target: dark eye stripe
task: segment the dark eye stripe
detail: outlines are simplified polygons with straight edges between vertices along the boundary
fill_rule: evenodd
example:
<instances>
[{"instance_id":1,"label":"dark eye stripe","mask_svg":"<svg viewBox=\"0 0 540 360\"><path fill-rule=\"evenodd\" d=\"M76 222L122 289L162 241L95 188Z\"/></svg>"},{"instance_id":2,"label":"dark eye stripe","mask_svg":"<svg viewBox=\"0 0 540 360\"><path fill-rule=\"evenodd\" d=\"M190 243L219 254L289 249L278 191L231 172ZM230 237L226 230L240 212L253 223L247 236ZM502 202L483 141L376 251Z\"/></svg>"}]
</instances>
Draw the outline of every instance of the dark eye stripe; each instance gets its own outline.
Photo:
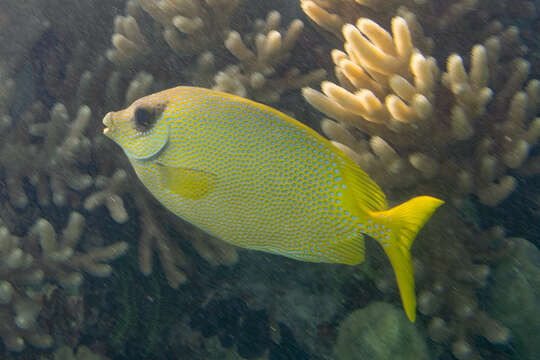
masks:
<instances>
[{"instance_id":1,"label":"dark eye stripe","mask_svg":"<svg viewBox=\"0 0 540 360\"><path fill-rule=\"evenodd\" d=\"M156 120L155 112L150 109L143 107L138 107L135 111L134 116L135 122L137 129L141 131L145 131L149 130Z\"/></svg>"}]
</instances>

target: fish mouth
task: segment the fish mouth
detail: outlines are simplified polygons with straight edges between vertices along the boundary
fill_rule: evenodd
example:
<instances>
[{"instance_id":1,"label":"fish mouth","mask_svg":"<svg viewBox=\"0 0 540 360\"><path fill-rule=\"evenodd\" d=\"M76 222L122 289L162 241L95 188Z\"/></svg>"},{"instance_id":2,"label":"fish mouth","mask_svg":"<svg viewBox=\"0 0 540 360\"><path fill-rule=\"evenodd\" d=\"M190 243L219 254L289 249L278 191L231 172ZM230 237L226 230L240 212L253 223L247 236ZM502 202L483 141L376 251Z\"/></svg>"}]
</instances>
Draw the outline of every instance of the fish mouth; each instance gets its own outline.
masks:
<instances>
[{"instance_id":1,"label":"fish mouth","mask_svg":"<svg viewBox=\"0 0 540 360\"><path fill-rule=\"evenodd\" d=\"M104 117L102 121L105 127L103 130L103 134L108 137L110 137L114 127L114 124L112 118L112 114L113 113L109 112Z\"/></svg>"}]
</instances>

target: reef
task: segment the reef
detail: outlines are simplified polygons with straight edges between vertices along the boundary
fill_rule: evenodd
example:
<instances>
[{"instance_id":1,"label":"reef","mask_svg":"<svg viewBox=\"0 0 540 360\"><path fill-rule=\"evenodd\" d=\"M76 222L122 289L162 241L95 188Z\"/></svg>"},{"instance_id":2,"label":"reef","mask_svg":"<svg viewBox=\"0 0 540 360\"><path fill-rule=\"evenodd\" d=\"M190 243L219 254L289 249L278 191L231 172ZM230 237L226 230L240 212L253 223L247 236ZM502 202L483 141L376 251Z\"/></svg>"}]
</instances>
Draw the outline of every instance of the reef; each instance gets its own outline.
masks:
<instances>
[{"instance_id":1,"label":"reef","mask_svg":"<svg viewBox=\"0 0 540 360\"><path fill-rule=\"evenodd\" d=\"M173 237L183 233L201 256L213 264L236 262L236 250L169 216L159 217L157 208L143 188L128 179L131 175L120 153L111 151L112 146L103 141L98 117L107 109L117 108L151 91L153 77L143 72L126 82L102 56L88 63L90 39L66 37L62 20L35 13L45 25L34 36L37 40L21 43L20 57L34 56L19 69L6 65L2 69L2 89L0 93L0 170L0 212L6 258L12 259L14 270L7 265L2 278L5 286L3 343L9 351L22 351L27 343L44 348L52 345L54 340L72 345L65 330L57 340L51 334L59 329L50 329L60 322L58 314L67 313L70 309L58 307L45 297L60 286L75 292L82 278L80 272L104 276L112 271L106 263L123 254L127 248L126 242L97 241L104 231L103 222L96 221L96 217L109 215L115 223L124 224L133 216L140 216L142 222L139 246L140 269L146 274L152 273L152 253L158 253L170 285L176 287L184 281L191 262ZM80 252L77 236L71 233L84 230L85 217L100 229L91 235L96 249ZM63 226L62 218L71 212L74 220L67 225L68 238L59 237L56 250L54 233L50 234L52 228ZM126 203L131 193L140 212L130 211ZM165 219L175 226L176 231L167 232ZM102 13L94 7L92 13L86 13L89 19ZM51 326L38 326L47 318ZM30 274L15 274L22 268ZM82 16L83 8L75 16Z\"/></svg>"},{"instance_id":2,"label":"reef","mask_svg":"<svg viewBox=\"0 0 540 360\"><path fill-rule=\"evenodd\" d=\"M532 16L516 11L535 10L532 2L522 2L503 17L500 10L509 8L509 3L502 1L491 9L486 1L455 2L443 11L437 2L389 1L383 7L379 2L327 1L301 1L302 8L315 23L344 43L342 49L331 50L335 80L321 82L322 93L312 88L303 88L304 99L329 118L322 121L321 129L335 145L351 157L386 190L393 201L403 200L412 194L429 193L450 200L452 204L434 218L420 237L414 251L419 311L426 317L429 337L440 346L436 352L450 351L457 359L477 359L487 355L475 339L478 334L493 344L508 344L511 331L483 311L477 294L485 292L492 266L509 255L514 243L512 239L506 239L501 226L479 233L472 219L468 222L459 221L459 212L470 204L471 195L485 206L498 206L516 190L519 177L538 175L536 148L540 137L539 99L540 81L530 78L530 65L516 27L502 25L512 16ZM381 291L389 292L394 280L388 276L375 279ZM463 29L478 30L464 38ZM444 44L444 49L438 49L433 39ZM436 226L437 233L430 233L431 226ZM460 52L469 53L468 58L460 56ZM447 64L440 70L438 63Z\"/></svg>"},{"instance_id":3,"label":"reef","mask_svg":"<svg viewBox=\"0 0 540 360\"><path fill-rule=\"evenodd\" d=\"M513 344L516 348L516 352L525 358L532 359L538 354L539 348L538 342L528 335L538 333L540 329L540 317L536 308L540 298L540 249L524 239L516 238L512 240L515 244L513 251L505 260L496 265L493 272L492 281L488 290L488 298L489 310L498 321L507 326L515 337Z\"/></svg>"},{"instance_id":4,"label":"reef","mask_svg":"<svg viewBox=\"0 0 540 360\"><path fill-rule=\"evenodd\" d=\"M508 237L500 226L482 230L467 211L475 206L499 207L520 189L521 178L539 176L540 82L532 77L540 71L528 46L535 46L534 29L526 23L538 14L530 0L306 0L270 3L236 0L98 0L92 5L65 0L10 2L0 4L0 244L0 287L1 339L8 353L62 346L52 358L93 358L82 345L76 350L93 320L84 316L97 305L86 303L91 296L84 274L105 278L113 272L111 263L129 250L136 255L122 261L134 262L146 279L136 286L137 278L124 267L96 292L102 297L114 283L118 318L105 325L115 339L106 344L117 354L135 354L145 345L145 356L167 341L171 349L193 356L244 358L322 358L341 353L351 319L375 309L389 329L408 329L395 307L372 301L398 302L393 276L374 250L374 261L358 269L291 263L287 260L246 255L169 214L140 185L121 151L101 135L101 119L106 112L118 109L147 94L180 84L208 87L268 103L308 123L324 114L321 131L377 181L393 203L421 193L440 196L450 203L426 226L413 247L417 284L419 325L408 335L421 338L418 358L439 356L466 359L490 358L496 349L517 349L519 357L528 358L535 347L524 340L531 331L518 324L529 309L520 309L514 298L505 298L502 283L515 285L534 304L534 282L536 258L526 256L530 243ZM148 330L139 330L137 310L148 306ZM175 310L153 302L163 299L177 303ZM179 338L162 340L159 336L173 329ZM373 333L385 330L357 323ZM166 313L175 314L179 320L166 319Z\"/></svg>"},{"instance_id":5,"label":"reef","mask_svg":"<svg viewBox=\"0 0 540 360\"><path fill-rule=\"evenodd\" d=\"M441 72L435 59L422 53L415 41L410 23L418 26L413 14L409 14L409 22L402 17L392 18L392 35L370 19L360 18L355 26L350 24L343 27L345 52L336 49L332 53L339 85L331 82L321 83L324 95L308 87L302 90L306 100L325 114L338 121L325 120L322 125L325 133L384 187L408 187L419 185L421 189L458 201L472 193L476 195L482 203L493 206L503 202L517 186L517 179L509 174L509 170L526 171L534 166L535 158L528 162L529 149L535 146L540 136L540 119L536 117L540 96L540 82L534 79L527 82L530 67L527 61L513 55L518 47L517 29L509 28L497 36L491 35L481 44L475 45L471 50L469 71L460 55L452 54L446 60L446 72Z\"/></svg>"},{"instance_id":6,"label":"reef","mask_svg":"<svg viewBox=\"0 0 540 360\"><path fill-rule=\"evenodd\" d=\"M285 29L281 28L281 14L276 11L269 12L265 19L250 20L253 29L245 28L240 32L232 28L232 20L240 7L241 1L160 1L148 0L136 2L132 0L127 2L125 16L116 16L115 21L115 32L112 37L113 48L107 52L107 58L119 66L136 63L144 66L158 57L163 59L171 57L171 51L179 57L192 59L184 73L189 83L232 93L266 102L278 102L281 93L289 89L297 89L321 80L325 75L325 70L318 69L302 74L298 67L290 63L292 51L302 34L303 22L298 19L293 20ZM161 31L148 34L141 30L140 24L150 23L157 23ZM159 77L164 76L164 72L160 70Z\"/></svg>"},{"instance_id":7,"label":"reef","mask_svg":"<svg viewBox=\"0 0 540 360\"><path fill-rule=\"evenodd\" d=\"M495 346L508 344L511 335L510 330L487 313L479 295L485 294L487 285L491 282L490 275L497 264L511 254L515 245L514 239L506 237L503 229L498 226L483 231L476 229L471 221L464 221L461 216L452 213L447 209L438 216L426 230L417 247L415 268L417 285L418 311L423 315L427 325L427 331L429 338L439 345L438 352L448 348L457 359L469 359L480 358L480 346L477 338L482 337ZM387 287L382 280L382 288Z\"/></svg>"},{"instance_id":8,"label":"reef","mask_svg":"<svg viewBox=\"0 0 540 360\"><path fill-rule=\"evenodd\" d=\"M99 123L96 119L95 113L120 107L152 91L155 87L154 76L142 71L132 78L127 78L112 68L103 56L89 64L84 61L89 54L85 42L76 43L74 51L67 53L58 38L51 39L46 33L42 41L47 42L47 46L39 44L35 47L45 49L43 56L51 56L51 51L67 58L59 62L47 63L34 70L36 76L43 79L41 91L51 103L50 111L40 98L23 108L19 113L13 110L17 100L12 98L15 80L7 79L3 88L0 111L3 115L3 135L9 140L3 142L0 158L0 165L5 173L6 192L9 202L6 206L26 211L35 206L29 200L25 184L29 182L36 194L36 205L76 209L82 212L95 213L106 207L111 219L120 224L126 223L130 217L124 201L128 195L133 197L142 223L139 246L140 269L146 274L151 274L153 251L157 252L171 286L176 288L187 279L185 272L189 270L189 261L170 233L165 230L163 221L156 216L158 207L139 185L129 181L129 177L134 177L121 154L115 151L112 145L101 138ZM179 233L189 234L191 242L202 257L214 264L236 262L236 252L232 247L210 238L199 231L170 216L164 215L170 225ZM5 220L12 226L16 226L18 222ZM102 156L107 153L115 156Z\"/></svg>"},{"instance_id":9,"label":"reef","mask_svg":"<svg viewBox=\"0 0 540 360\"><path fill-rule=\"evenodd\" d=\"M39 348L46 348L52 345L53 339L47 330L38 321L45 299L57 285L75 292L80 287L85 273L101 277L109 276L112 270L108 263L126 252L128 245L124 241L101 247L94 246L82 251L85 245L82 239L90 237L84 235L85 229L84 218L79 213L73 212L69 217L68 223L59 236L51 224L45 219L38 219L24 237L15 236L5 227L0 227L0 255L2 259L2 269L0 275L0 289L2 324L0 335L6 348L11 351L22 351L28 343Z\"/></svg>"},{"instance_id":10,"label":"reef","mask_svg":"<svg viewBox=\"0 0 540 360\"><path fill-rule=\"evenodd\" d=\"M421 27L415 27L414 36L422 37L423 33L422 28L439 42L452 41L438 51L445 51L452 46L459 46L457 39L469 41L477 41L476 36L484 37L500 30L503 24L515 19L530 19L535 17L535 5L533 1L521 0L515 2L504 0L494 2L487 0L452 0L448 1L430 0L392 0L388 1L380 0L299 0L301 6L307 16L323 29L337 37L342 39L342 27L346 24L355 24L359 18L368 18L378 23L387 23L396 15L414 14L416 18L421 19ZM426 51L432 47L433 41L428 39L421 50Z\"/></svg>"}]
</instances>

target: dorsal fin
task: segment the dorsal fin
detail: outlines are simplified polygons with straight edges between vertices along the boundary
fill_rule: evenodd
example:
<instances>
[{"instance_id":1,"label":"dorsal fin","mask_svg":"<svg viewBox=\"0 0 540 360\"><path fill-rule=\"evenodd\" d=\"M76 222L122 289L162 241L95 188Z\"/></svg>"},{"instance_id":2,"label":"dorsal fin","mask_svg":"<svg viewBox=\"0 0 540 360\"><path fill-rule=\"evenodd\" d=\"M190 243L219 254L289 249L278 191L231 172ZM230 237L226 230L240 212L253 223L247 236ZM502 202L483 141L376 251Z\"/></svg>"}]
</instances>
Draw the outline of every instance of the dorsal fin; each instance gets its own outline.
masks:
<instances>
[{"instance_id":1,"label":"dorsal fin","mask_svg":"<svg viewBox=\"0 0 540 360\"><path fill-rule=\"evenodd\" d=\"M346 182L352 188L356 201L357 205L371 211L381 211L387 209L387 204L385 195L379 186L352 160L342 152L345 164L344 169L344 174L347 178ZM334 147L335 150L341 153L341 150Z\"/></svg>"}]
</instances>

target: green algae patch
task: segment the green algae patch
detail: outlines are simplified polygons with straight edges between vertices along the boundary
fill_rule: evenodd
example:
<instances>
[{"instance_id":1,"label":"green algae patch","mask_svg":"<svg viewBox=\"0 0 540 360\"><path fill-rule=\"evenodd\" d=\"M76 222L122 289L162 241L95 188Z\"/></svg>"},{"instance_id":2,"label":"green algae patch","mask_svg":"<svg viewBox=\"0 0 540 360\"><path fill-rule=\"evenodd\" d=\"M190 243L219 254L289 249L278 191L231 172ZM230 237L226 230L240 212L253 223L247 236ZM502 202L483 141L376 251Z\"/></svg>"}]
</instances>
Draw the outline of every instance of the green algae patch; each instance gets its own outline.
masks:
<instances>
[{"instance_id":1,"label":"green algae patch","mask_svg":"<svg viewBox=\"0 0 540 360\"><path fill-rule=\"evenodd\" d=\"M510 329L511 339L511 346L518 359L530 360L537 359L540 352L540 343L537 338L540 331L540 313L537 308L540 303L540 250L532 243L522 238L514 238L515 248L513 254L496 266L493 272L487 296L488 313Z\"/></svg>"},{"instance_id":2,"label":"green algae patch","mask_svg":"<svg viewBox=\"0 0 540 360\"><path fill-rule=\"evenodd\" d=\"M362 359L381 360L385 359L402 360L408 359L425 360L430 358L424 337L418 330L416 325L408 321L404 313L399 309L390 304L382 302L374 302L366 307L355 311L345 318L339 327L337 343L334 349L336 360Z\"/></svg>"}]
</instances>

